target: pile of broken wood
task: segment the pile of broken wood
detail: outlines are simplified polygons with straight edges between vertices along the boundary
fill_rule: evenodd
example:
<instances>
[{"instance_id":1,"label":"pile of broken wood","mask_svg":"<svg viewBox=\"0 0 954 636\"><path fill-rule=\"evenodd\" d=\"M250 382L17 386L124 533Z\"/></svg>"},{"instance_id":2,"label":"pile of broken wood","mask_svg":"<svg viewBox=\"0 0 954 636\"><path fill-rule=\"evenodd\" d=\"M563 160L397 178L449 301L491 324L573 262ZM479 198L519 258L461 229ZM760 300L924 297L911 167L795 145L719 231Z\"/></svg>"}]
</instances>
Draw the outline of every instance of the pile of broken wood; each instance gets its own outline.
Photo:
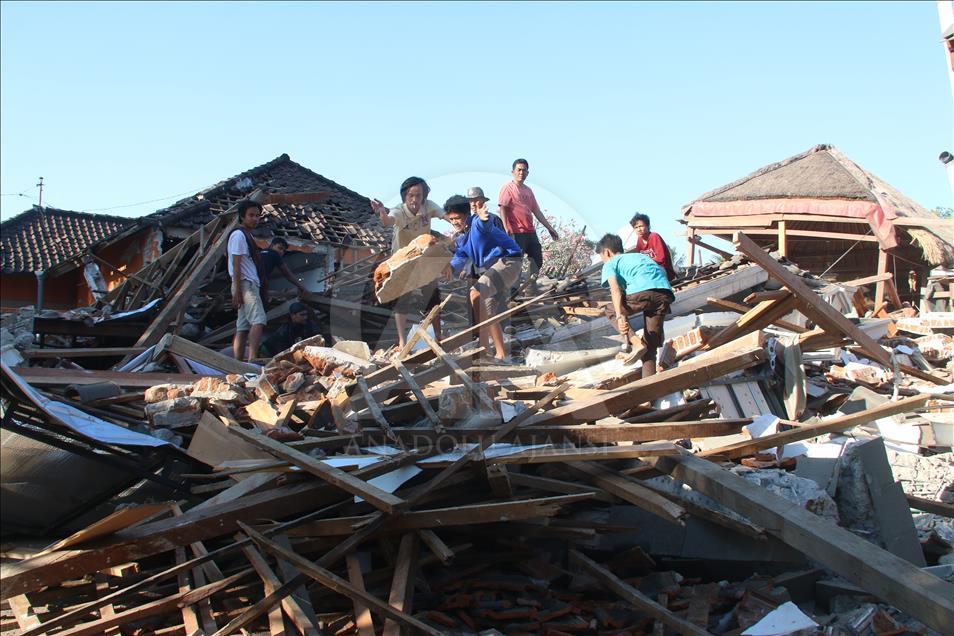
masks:
<instances>
[{"instance_id":1,"label":"pile of broken wood","mask_svg":"<svg viewBox=\"0 0 954 636\"><path fill-rule=\"evenodd\" d=\"M167 360L179 373L115 371L90 374L91 381L111 380L123 390L109 397L66 397L64 388L84 384L81 370L4 367L4 397L24 427L46 417L21 405L31 397L8 381L14 375L79 410L136 431L171 430L176 500L122 508L41 551L7 551L1 592L13 617L2 625L25 634L337 634L460 633L553 634L742 633L823 580L887 605L860 605L851 612L816 605L813 624L854 633L949 629L954 623L954 586L896 551L853 533L821 514L830 500L794 501L739 475L752 468L791 468L784 448L873 426L905 413L946 410L950 402L950 344L939 334L924 342L892 334L880 341L817 294L818 288L739 235L736 244L749 263L708 272L678 287L674 313L688 315L730 284L721 276L756 277L739 289L751 306L715 298L738 317L717 327L695 321L670 343L660 372L648 378L605 357L581 358L584 368L532 367L534 346L597 330L600 318L552 328L552 315L593 317L598 294L579 284L546 291L487 321L512 321L511 340L529 366L500 368L485 364L472 342L479 325L435 342L424 323L404 349L389 357L358 342L304 341L257 370L175 336L164 336L149 360ZM801 571L732 577L660 557L641 547L640 526L657 522L677 533L696 523L756 546L777 546L803 558ZM878 403L848 412L839 410L859 385L883 395ZM771 277L784 291L745 292ZM951 516L950 504L925 502L932 513ZM197 377L195 363L222 375ZM771 430L752 425L775 413ZM637 508L647 518L637 524L628 515ZM810 324L786 321L797 310ZM755 386L746 403L737 388ZM540 358L563 365L557 351Z\"/></svg>"}]
</instances>

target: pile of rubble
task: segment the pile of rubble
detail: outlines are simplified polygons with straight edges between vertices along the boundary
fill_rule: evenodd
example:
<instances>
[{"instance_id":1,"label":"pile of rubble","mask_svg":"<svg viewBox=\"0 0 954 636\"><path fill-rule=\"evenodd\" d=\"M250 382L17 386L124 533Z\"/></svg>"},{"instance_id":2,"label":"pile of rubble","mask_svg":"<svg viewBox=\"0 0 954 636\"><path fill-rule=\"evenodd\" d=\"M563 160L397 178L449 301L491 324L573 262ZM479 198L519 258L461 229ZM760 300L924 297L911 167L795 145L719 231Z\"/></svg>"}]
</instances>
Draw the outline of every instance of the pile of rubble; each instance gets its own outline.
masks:
<instances>
[{"instance_id":1,"label":"pile of rubble","mask_svg":"<svg viewBox=\"0 0 954 636\"><path fill-rule=\"evenodd\" d=\"M115 467L138 468L147 485L117 479L112 494L139 505L118 508L104 496L58 515L55 530L76 532L43 550L21 544L7 551L3 572L4 628L26 634L430 633L497 634L791 633L793 624L809 633L942 633L954 623L951 401L954 361L950 334L911 332L909 308L867 317L849 287L822 282L771 257L740 235L737 256L679 283L657 375L644 378L617 358L620 341L599 306L607 294L583 274L558 284L488 320L504 322L517 365L497 366L483 362L473 326L436 342L427 331L430 314L403 349L373 350L363 341L308 339L256 368L169 334L112 370L88 371L70 361L55 368L3 365L4 423L13 434L107 456Z\"/></svg>"}]
</instances>

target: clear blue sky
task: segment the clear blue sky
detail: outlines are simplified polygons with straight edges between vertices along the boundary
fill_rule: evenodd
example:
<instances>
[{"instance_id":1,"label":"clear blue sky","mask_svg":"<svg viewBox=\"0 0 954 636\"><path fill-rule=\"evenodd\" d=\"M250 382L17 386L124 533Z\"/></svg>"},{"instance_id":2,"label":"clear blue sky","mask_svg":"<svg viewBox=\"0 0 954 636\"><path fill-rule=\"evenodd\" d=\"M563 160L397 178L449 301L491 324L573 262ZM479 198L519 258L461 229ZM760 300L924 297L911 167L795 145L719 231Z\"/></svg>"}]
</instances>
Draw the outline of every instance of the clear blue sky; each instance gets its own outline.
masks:
<instances>
[{"instance_id":1,"label":"clear blue sky","mask_svg":"<svg viewBox=\"0 0 954 636\"><path fill-rule=\"evenodd\" d=\"M399 183L412 173L429 179L438 202L470 185L482 185L492 197L509 175L511 159L525 155L531 162L530 183L549 212L577 218L595 233L619 228L636 209L651 214L656 228L683 250L683 240L674 238L681 206L703 192L820 143L832 143L862 165L928 207L953 205L938 153L954 149L952 101L935 3L495 3L491 4L127 3L3 3L0 11L0 191L0 206L4 220L35 203L37 176L46 178L45 204L58 207L139 216L286 152L296 161L367 196L395 201Z\"/></svg>"}]
</instances>

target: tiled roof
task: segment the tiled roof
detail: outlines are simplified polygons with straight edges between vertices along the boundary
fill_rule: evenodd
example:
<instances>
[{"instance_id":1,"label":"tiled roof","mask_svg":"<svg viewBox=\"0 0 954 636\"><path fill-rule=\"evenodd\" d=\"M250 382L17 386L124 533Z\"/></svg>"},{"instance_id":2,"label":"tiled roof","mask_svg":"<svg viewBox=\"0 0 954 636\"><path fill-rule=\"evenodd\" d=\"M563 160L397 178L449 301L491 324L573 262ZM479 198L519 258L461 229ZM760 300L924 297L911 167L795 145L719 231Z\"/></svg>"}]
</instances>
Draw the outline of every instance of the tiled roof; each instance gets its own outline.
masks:
<instances>
[{"instance_id":1,"label":"tiled roof","mask_svg":"<svg viewBox=\"0 0 954 636\"><path fill-rule=\"evenodd\" d=\"M138 222L136 219L71 211L33 206L33 208L0 224L0 268L4 272L32 272L46 269L85 250L88 246Z\"/></svg>"},{"instance_id":2,"label":"tiled roof","mask_svg":"<svg viewBox=\"0 0 954 636\"><path fill-rule=\"evenodd\" d=\"M382 226L370 206L369 199L292 161L286 153L271 161L242 173L146 217L141 220L167 227L171 226L197 229L258 188L270 193L329 192L330 196L319 203L274 205L271 211L267 210L255 234L265 236L281 236L325 243L330 242L344 245L385 246L389 243L390 230Z\"/></svg>"}]
</instances>

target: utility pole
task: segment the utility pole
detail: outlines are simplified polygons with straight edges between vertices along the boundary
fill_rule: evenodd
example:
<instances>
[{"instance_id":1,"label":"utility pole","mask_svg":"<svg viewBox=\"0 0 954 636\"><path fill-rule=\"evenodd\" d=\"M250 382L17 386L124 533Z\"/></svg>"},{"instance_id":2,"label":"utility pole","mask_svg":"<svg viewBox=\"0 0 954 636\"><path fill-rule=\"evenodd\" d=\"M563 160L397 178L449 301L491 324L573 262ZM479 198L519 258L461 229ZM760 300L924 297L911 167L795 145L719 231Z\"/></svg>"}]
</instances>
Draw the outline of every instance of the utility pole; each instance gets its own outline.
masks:
<instances>
[{"instance_id":1,"label":"utility pole","mask_svg":"<svg viewBox=\"0 0 954 636\"><path fill-rule=\"evenodd\" d=\"M42 210L43 204L43 188L44 186L43 181L43 177L41 176L38 184L36 184L39 189L39 206Z\"/></svg>"}]
</instances>

